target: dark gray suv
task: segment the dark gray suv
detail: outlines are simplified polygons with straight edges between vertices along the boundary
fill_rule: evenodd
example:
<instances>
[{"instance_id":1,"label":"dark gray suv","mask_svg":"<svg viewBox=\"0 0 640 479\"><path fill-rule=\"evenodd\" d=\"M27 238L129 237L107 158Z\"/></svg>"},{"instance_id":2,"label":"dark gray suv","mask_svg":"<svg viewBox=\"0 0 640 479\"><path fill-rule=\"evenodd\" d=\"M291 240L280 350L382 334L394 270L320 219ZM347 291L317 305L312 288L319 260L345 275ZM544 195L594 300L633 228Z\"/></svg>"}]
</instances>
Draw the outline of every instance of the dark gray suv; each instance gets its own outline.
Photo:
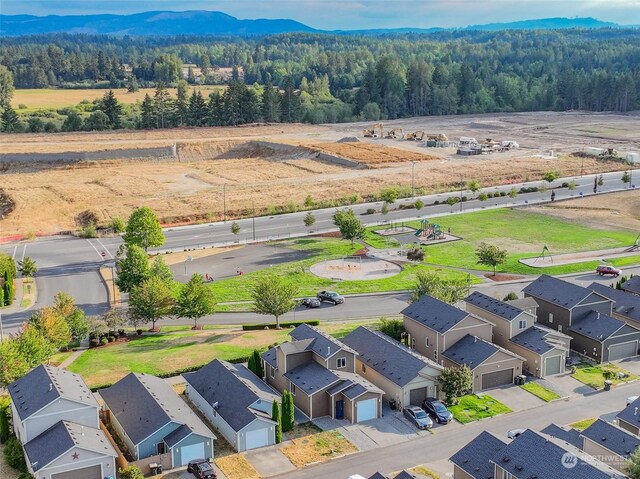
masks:
<instances>
[{"instance_id":1,"label":"dark gray suv","mask_svg":"<svg viewBox=\"0 0 640 479\"><path fill-rule=\"evenodd\" d=\"M453 415L446 407L443 403L435 398L428 398L423 401L422 408L428 413L435 418L438 423L443 423L445 424L451 422L453 419Z\"/></svg>"}]
</instances>

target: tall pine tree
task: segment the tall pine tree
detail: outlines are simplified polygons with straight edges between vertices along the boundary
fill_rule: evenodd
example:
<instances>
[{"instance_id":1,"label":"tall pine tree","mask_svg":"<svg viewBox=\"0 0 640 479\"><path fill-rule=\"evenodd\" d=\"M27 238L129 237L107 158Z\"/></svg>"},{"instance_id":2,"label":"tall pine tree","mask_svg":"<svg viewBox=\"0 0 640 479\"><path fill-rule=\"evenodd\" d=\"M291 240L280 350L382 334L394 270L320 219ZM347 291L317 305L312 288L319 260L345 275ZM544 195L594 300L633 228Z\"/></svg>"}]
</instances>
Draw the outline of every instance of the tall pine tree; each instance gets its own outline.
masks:
<instances>
[{"instance_id":1,"label":"tall pine tree","mask_svg":"<svg viewBox=\"0 0 640 479\"><path fill-rule=\"evenodd\" d=\"M156 118L154 101L147 92L141 105L140 127L144 129L149 129L157 127L157 123Z\"/></svg>"},{"instance_id":2,"label":"tall pine tree","mask_svg":"<svg viewBox=\"0 0 640 479\"><path fill-rule=\"evenodd\" d=\"M109 119L109 125L112 129L116 129L121 128L121 120L120 116L122 113L122 107L115 96L113 90L108 90L104 95L101 101L101 110L106 114Z\"/></svg>"},{"instance_id":3,"label":"tall pine tree","mask_svg":"<svg viewBox=\"0 0 640 479\"><path fill-rule=\"evenodd\" d=\"M282 121L291 123L300 121L302 111L299 93L296 93L293 78L289 76L285 83L284 93L281 101L282 109Z\"/></svg>"},{"instance_id":4,"label":"tall pine tree","mask_svg":"<svg viewBox=\"0 0 640 479\"><path fill-rule=\"evenodd\" d=\"M188 115L189 119L188 123L192 126L202 126L206 125L207 121L208 112L206 103L201 93L194 91L191 96L189 102L189 111Z\"/></svg>"},{"instance_id":5,"label":"tall pine tree","mask_svg":"<svg viewBox=\"0 0 640 479\"><path fill-rule=\"evenodd\" d=\"M280 122L281 118L281 100L279 91L272 86L270 82L268 82L264 85L264 89L262 97L262 117L265 122Z\"/></svg>"}]
</instances>

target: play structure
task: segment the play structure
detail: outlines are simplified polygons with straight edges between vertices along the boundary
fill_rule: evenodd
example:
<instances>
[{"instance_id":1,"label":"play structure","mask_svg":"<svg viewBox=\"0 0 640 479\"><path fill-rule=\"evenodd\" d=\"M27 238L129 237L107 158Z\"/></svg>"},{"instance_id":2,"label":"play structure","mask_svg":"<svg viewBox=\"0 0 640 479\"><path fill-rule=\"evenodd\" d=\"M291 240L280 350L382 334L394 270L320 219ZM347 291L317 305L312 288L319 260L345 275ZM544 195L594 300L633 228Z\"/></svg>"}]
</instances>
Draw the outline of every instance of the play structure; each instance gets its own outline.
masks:
<instances>
[{"instance_id":1,"label":"play structure","mask_svg":"<svg viewBox=\"0 0 640 479\"><path fill-rule=\"evenodd\" d=\"M640 251L640 235L639 233L635 240L634 245L633 245L624 251L626 252L633 252Z\"/></svg>"},{"instance_id":2,"label":"play structure","mask_svg":"<svg viewBox=\"0 0 640 479\"><path fill-rule=\"evenodd\" d=\"M424 219L420 221L421 227L413 234L418 238L420 242L445 239L445 235L442 231L440 225L434 223L430 223L428 219Z\"/></svg>"},{"instance_id":3,"label":"play structure","mask_svg":"<svg viewBox=\"0 0 640 479\"><path fill-rule=\"evenodd\" d=\"M360 256L349 256L341 259L327 260L314 264L310 267L310 271L317 276L334 280L368 280L381 279L396 275L401 272L401 267L394 262L380 259Z\"/></svg>"}]
</instances>

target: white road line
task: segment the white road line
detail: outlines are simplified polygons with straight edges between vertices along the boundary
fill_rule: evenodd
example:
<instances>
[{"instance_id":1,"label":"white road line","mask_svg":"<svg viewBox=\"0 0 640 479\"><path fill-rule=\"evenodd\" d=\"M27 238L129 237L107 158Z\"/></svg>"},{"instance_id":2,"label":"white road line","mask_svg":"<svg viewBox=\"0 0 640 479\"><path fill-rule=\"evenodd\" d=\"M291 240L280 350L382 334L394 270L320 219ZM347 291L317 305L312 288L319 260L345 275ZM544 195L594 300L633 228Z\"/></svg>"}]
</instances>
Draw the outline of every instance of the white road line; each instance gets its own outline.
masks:
<instances>
[{"instance_id":1,"label":"white road line","mask_svg":"<svg viewBox=\"0 0 640 479\"><path fill-rule=\"evenodd\" d=\"M102 247L107 254L111 259L115 259L114 258L108 249L100 240L101 239L96 239L96 240Z\"/></svg>"},{"instance_id":2,"label":"white road line","mask_svg":"<svg viewBox=\"0 0 640 479\"><path fill-rule=\"evenodd\" d=\"M15 259L18 246L17 244L15 247L14 245L14 250L13 252L12 259L16 260Z\"/></svg>"},{"instance_id":3,"label":"white road line","mask_svg":"<svg viewBox=\"0 0 640 479\"><path fill-rule=\"evenodd\" d=\"M23 248L22 256L21 261L23 261L25 257L27 245L26 243Z\"/></svg>"},{"instance_id":4,"label":"white road line","mask_svg":"<svg viewBox=\"0 0 640 479\"><path fill-rule=\"evenodd\" d=\"M87 241L93 248L101 259L103 259L103 258L100 252L95 246L88 238Z\"/></svg>"}]
</instances>

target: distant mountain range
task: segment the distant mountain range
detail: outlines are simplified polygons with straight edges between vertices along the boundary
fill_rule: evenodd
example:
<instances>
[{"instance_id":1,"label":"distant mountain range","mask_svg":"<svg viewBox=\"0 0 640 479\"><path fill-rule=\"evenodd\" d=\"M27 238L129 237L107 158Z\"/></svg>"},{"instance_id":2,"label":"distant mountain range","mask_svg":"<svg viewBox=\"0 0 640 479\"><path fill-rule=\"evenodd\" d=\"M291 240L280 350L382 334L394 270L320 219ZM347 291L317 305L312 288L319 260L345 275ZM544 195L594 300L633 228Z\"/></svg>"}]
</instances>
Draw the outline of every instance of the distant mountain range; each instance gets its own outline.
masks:
<instances>
[{"instance_id":1,"label":"distant mountain range","mask_svg":"<svg viewBox=\"0 0 640 479\"><path fill-rule=\"evenodd\" d=\"M29 15L0 15L0 35L11 36L56 33L74 33L124 35L259 35L298 32L353 34L426 33L444 30L481 30L492 31L512 29L519 30L581 28L619 28L621 25L592 18L552 18L469 26L464 28L448 29L435 27L426 29L412 28L328 31L318 30L296 21L288 19L268 19L242 20L221 12L209 11L188 11L182 12L160 11L153 11L127 15L85 15L63 16L53 15L41 17Z\"/></svg>"}]
</instances>

